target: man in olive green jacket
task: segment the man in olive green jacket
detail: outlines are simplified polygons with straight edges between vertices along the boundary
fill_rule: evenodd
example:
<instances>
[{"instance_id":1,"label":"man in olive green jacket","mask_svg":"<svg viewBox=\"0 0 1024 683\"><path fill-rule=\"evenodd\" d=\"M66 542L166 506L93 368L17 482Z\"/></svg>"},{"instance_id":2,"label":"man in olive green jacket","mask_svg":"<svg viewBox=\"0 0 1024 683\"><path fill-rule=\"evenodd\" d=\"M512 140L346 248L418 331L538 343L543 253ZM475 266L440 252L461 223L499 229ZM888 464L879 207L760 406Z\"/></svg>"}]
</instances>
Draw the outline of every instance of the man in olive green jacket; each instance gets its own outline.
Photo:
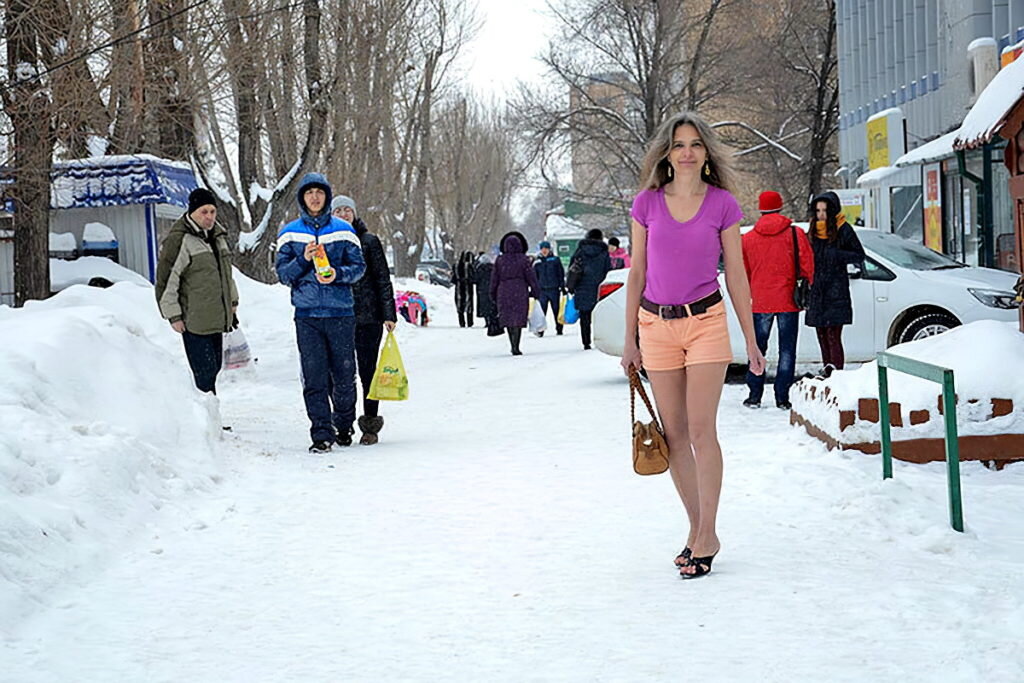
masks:
<instances>
[{"instance_id":1,"label":"man in olive green jacket","mask_svg":"<svg viewBox=\"0 0 1024 683\"><path fill-rule=\"evenodd\" d=\"M156 297L161 314L183 338L186 353L197 388L202 391L215 393L215 382L222 363L222 334L237 326L235 315L238 303L238 293L232 277L230 255L224 229L216 223L216 208L214 195L203 187L190 193L187 212L172 227L162 244L157 268Z\"/></svg>"}]
</instances>

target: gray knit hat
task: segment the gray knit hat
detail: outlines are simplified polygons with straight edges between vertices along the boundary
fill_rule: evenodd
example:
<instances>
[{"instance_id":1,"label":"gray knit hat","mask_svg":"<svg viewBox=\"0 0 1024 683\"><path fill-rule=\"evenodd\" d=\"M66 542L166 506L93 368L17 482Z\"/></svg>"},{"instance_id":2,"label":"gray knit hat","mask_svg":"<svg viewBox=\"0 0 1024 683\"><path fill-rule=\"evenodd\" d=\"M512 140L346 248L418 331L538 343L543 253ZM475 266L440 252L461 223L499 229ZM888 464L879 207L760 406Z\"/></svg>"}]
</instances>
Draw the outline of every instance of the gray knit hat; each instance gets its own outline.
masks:
<instances>
[{"instance_id":1,"label":"gray knit hat","mask_svg":"<svg viewBox=\"0 0 1024 683\"><path fill-rule=\"evenodd\" d=\"M344 195L338 195L332 200L331 207L332 214L336 210L342 207L350 207L356 213L356 205L353 199Z\"/></svg>"}]
</instances>

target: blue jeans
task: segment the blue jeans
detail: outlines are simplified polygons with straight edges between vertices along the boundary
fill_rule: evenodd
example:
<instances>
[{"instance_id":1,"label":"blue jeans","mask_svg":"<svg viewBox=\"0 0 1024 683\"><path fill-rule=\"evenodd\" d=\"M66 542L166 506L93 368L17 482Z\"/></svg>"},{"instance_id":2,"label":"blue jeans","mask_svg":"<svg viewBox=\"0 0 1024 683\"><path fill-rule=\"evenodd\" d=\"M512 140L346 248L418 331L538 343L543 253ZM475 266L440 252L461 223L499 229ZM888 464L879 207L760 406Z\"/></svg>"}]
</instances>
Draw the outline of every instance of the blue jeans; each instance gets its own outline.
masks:
<instances>
[{"instance_id":1,"label":"blue jeans","mask_svg":"<svg viewBox=\"0 0 1024 683\"><path fill-rule=\"evenodd\" d=\"M774 320L778 319L779 353L779 360L774 383L776 403L789 402L789 392L794 379L799 312L784 312L782 313L753 313L753 319L755 331L756 344L763 354L767 354L768 344ZM761 401L764 388L764 375L755 375L748 370L746 377L746 383L750 391L749 399L757 402Z\"/></svg>"},{"instance_id":2,"label":"blue jeans","mask_svg":"<svg viewBox=\"0 0 1024 683\"><path fill-rule=\"evenodd\" d=\"M300 357L304 402L311 425L310 434L313 441L334 441L336 433L348 433L355 419L355 405L356 399L355 376L356 371L354 347L355 317L333 317L329 318L295 318L296 334Z\"/></svg>"}]
</instances>

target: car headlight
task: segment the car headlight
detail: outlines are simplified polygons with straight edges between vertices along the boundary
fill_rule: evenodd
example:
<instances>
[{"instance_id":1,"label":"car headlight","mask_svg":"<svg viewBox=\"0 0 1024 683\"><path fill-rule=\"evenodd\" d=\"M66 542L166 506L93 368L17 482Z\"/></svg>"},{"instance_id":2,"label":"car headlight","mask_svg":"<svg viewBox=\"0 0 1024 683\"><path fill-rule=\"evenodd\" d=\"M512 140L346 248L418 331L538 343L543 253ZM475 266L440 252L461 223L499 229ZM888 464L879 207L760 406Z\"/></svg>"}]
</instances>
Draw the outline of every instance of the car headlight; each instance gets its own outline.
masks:
<instances>
[{"instance_id":1,"label":"car headlight","mask_svg":"<svg viewBox=\"0 0 1024 683\"><path fill-rule=\"evenodd\" d=\"M1005 291L982 289L968 288L968 290L978 301L987 306L995 308L1006 309L1013 309L1018 307L1014 293Z\"/></svg>"}]
</instances>

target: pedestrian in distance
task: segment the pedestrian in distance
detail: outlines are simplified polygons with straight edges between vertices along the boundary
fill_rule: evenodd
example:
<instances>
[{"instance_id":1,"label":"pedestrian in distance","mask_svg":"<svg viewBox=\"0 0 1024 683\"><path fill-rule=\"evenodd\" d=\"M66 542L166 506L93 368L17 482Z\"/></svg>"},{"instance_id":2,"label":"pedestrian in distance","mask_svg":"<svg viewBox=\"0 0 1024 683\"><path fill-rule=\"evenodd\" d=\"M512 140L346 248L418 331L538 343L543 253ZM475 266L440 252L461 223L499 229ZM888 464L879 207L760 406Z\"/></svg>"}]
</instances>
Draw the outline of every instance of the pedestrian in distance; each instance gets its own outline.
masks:
<instances>
[{"instance_id":1,"label":"pedestrian in distance","mask_svg":"<svg viewBox=\"0 0 1024 683\"><path fill-rule=\"evenodd\" d=\"M646 368L669 449L669 470L691 526L685 545L674 561L682 578L690 579L708 575L721 546L716 527L724 464L716 430L717 411L727 368L732 359L724 302L718 283L719 256L724 256L726 284L746 342L751 372L762 374L766 361L756 344L748 283L744 267L739 224L743 214L731 191L734 186L729 153L710 126L694 112L684 112L664 120L650 143L641 167L641 190L631 206L633 261L627 280L626 325L622 366L627 373Z\"/></svg>"},{"instance_id":2,"label":"pedestrian in distance","mask_svg":"<svg viewBox=\"0 0 1024 683\"><path fill-rule=\"evenodd\" d=\"M300 217L280 228L277 241L276 271L281 282L290 287L306 412L311 424L311 453L330 452L333 443L343 446L351 446L355 416L355 333L356 321L352 285L362 277L366 269L360 241L352 225L331 215L332 190L325 177L315 172L304 176L296 193Z\"/></svg>"},{"instance_id":3,"label":"pedestrian in distance","mask_svg":"<svg viewBox=\"0 0 1024 683\"><path fill-rule=\"evenodd\" d=\"M597 304L600 285L611 269L611 262L608 247L604 241L602 231L596 228L588 231L585 238L579 242L576 250L570 260L569 273L567 280L568 291L574 295L574 304L578 312L583 348L587 350L591 349L592 319L593 310Z\"/></svg>"},{"instance_id":4,"label":"pedestrian in distance","mask_svg":"<svg viewBox=\"0 0 1024 683\"><path fill-rule=\"evenodd\" d=\"M462 252L453 270L452 281L454 288L455 301L460 327L472 327L474 322L474 302L473 289L475 281L475 257L473 252L467 250Z\"/></svg>"},{"instance_id":5,"label":"pedestrian in distance","mask_svg":"<svg viewBox=\"0 0 1024 683\"><path fill-rule=\"evenodd\" d=\"M631 268L631 259L627 250L621 247L619 238L614 236L609 238L608 243L608 249L611 262L611 270Z\"/></svg>"},{"instance_id":6,"label":"pedestrian in distance","mask_svg":"<svg viewBox=\"0 0 1024 683\"><path fill-rule=\"evenodd\" d=\"M759 210L761 214L753 229L742 237L742 250L744 263L751 290L753 318L756 342L762 354L766 353L773 323L777 321L779 358L773 387L777 408L791 410L789 394L794 378L799 321L799 309L793 300L798 277L813 282L813 257L809 241L804 231L793 224L792 220L781 213L783 203L781 195L773 191L765 191L759 196ZM748 371L745 379L750 393L742 405L752 408L760 407L764 389L765 375Z\"/></svg>"},{"instance_id":7,"label":"pedestrian in distance","mask_svg":"<svg viewBox=\"0 0 1024 683\"><path fill-rule=\"evenodd\" d=\"M216 221L217 208L214 195L207 189L197 188L189 194L187 211L175 222L162 242L157 267L155 294L161 316L168 320L173 330L181 334L188 362L197 388L202 392L216 393L216 378L222 366L223 350L223 334L237 326L238 292L232 276L230 255L226 232Z\"/></svg>"},{"instance_id":8,"label":"pedestrian in distance","mask_svg":"<svg viewBox=\"0 0 1024 683\"><path fill-rule=\"evenodd\" d=\"M500 325L506 329L510 343L512 356L523 355L520 348L522 329L527 325L529 310L529 297L540 298L540 293L536 275L526 254L528 243L521 233L514 231L506 234L501 241L501 253L495 262L490 285L490 293L497 306Z\"/></svg>"},{"instance_id":9,"label":"pedestrian in distance","mask_svg":"<svg viewBox=\"0 0 1024 683\"><path fill-rule=\"evenodd\" d=\"M816 329L823 365L822 376L827 377L835 370L844 368L845 356L842 340L842 327L853 323L853 314L848 269L849 264L862 265L866 255L853 227L849 225L841 211L840 198L833 192L825 192L813 198L809 208L811 223L810 242L814 258L814 281L809 293L805 324Z\"/></svg>"},{"instance_id":10,"label":"pedestrian in distance","mask_svg":"<svg viewBox=\"0 0 1024 683\"><path fill-rule=\"evenodd\" d=\"M484 252L479 252L475 263L476 311L478 316L484 318L488 336L501 336L502 330L498 317L497 306L490 293L490 287L494 266L494 259L491 255Z\"/></svg>"},{"instance_id":11,"label":"pedestrian in distance","mask_svg":"<svg viewBox=\"0 0 1024 683\"><path fill-rule=\"evenodd\" d=\"M357 370L362 389L363 414L356 420L361 433L360 445L377 444L385 419L379 415L379 402L368 397L370 385L376 372L384 329L391 333L395 328L397 320L395 297L385 253L379 238L369 230L362 218L358 216L355 201L348 196L340 195L331 201L332 215L352 225L358 238L366 268L364 275L352 285L356 321L354 339L354 347Z\"/></svg>"},{"instance_id":12,"label":"pedestrian in distance","mask_svg":"<svg viewBox=\"0 0 1024 683\"><path fill-rule=\"evenodd\" d=\"M560 258L552 252L551 245L549 241L541 241L539 245L539 255L534 264L534 268L540 288L540 296L539 303L546 317L549 306L555 319L556 335L563 335L563 325L558 319L561 297L565 292L565 274L563 265ZM539 332L540 336L543 336L543 332Z\"/></svg>"}]
</instances>

